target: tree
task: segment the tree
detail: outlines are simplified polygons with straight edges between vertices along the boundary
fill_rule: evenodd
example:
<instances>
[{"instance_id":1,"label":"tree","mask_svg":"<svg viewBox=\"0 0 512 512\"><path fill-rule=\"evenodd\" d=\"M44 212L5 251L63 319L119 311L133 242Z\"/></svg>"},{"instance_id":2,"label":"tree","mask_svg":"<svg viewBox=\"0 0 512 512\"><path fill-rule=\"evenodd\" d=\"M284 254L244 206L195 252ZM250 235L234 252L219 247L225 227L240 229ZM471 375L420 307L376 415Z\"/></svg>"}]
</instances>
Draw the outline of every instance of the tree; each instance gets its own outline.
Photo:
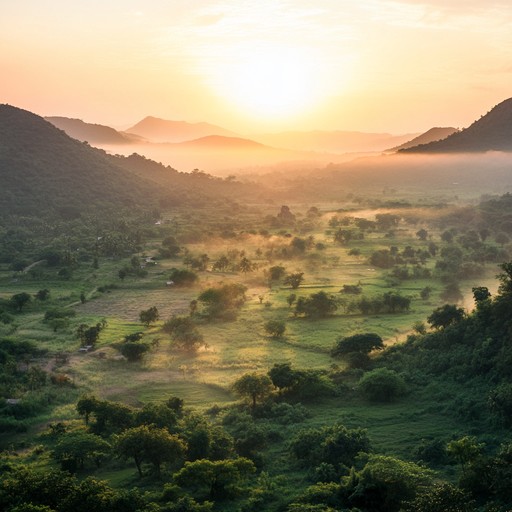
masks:
<instances>
[{"instance_id":1,"label":"tree","mask_svg":"<svg viewBox=\"0 0 512 512\"><path fill-rule=\"evenodd\" d=\"M383 296L383 302L388 312L392 313L408 311L409 309L411 300L408 298L401 295L397 292L386 292Z\"/></svg>"},{"instance_id":2,"label":"tree","mask_svg":"<svg viewBox=\"0 0 512 512\"><path fill-rule=\"evenodd\" d=\"M189 317L185 317L175 316L165 322L162 331L169 333L172 339L178 347L186 350L193 351L197 350L202 345L207 346L202 335L198 330L193 320Z\"/></svg>"},{"instance_id":3,"label":"tree","mask_svg":"<svg viewBox=\"0 0 512 512\"><path fill-rule=\"evenodd\" d=\"M273 266L268 269L268 274L270 282L271 281L278 281L284 277L286 273L286 271L285 267L279 265L277 266Z\"/></svg>"},{"instance_id":4,"label":"tree","mask_svg":"<svg viewBox=\"0 0 512 512\"><path fill-rule=\"evenodd\" d=\"M250 272L254 270L254 265L248 258L244 256L240 261L238 265L238 269L243 273L245 273Z\"/></svg>"},{"instance_id":5,"label":"tree","mask_svg":"<svg viewBox=\"0 0 512 512\"><path fill-rule=\"evenodd\" d=\"M428 231L427 231L423 228L416 232L416 236L421 240L424 241L427 239L428 235Z\"/></svg>"},{"instance_id":6,"label":"tree","mask_svg":"<svg viewBox=\"0 0 512 512\"><path fill-rule=\"evenodd\" d=\"M387 249L383 249L376 251L371 255L370 259L370 263L374 266L381 268L391 268L396 263L396 259L391 252Z\"/></svg>"},{"instance_id":7,"label":"tree","mask_svg":"<svg viewBox=\"0 0 512 512\"><path fill-rule=\"evenodd\" d=\"M414 499L417 495L430 487L433 477L433 472L414 463L387 456L371 454L364 468L353 479L345 478L345 494L349 496L348 500L350 505L377 512L396 512L400 509L403 502Z\"/></svg>"},{"instance_id":8,"label":"tree","mask_svg":"<svg viewBox=\"0 0 512 512\"><path fill-rule=\"evenodd\" d=\"M173 479L179 485L191 491L197 496L201 498L221 499L233 496L240 492L240 486L250 474L254 473L256 469L253 462L249 459L240 457L235 459L213 461L205 459L196 460L192 462L186 462L183 468L174 475Z\"/></svg>"},{"instance_id":9,"label":"tree","mask_svg":"<svg viewBox=\"0 0 512 512\"><path fill-rule=\"evenodd\" d=\"M170 273L169 280L173 282L177 286L191 286L198 280L198 276L195 272L185 269L179 269L173 268Z\"/></svg>"},{"instance_id":10,"label":"tree","mask_svg":"<svg viewBox=\"0 0 512 512\"><path fill-rule=\"evenodd\" d=\"M431 287L429 286L425 286L420 292L420 296L422 300L428 300L431 295L432 291L433 291Z\"/></svg>"},{"instance_id":11,"label":"tree","mask_svg":"<svg viewBox=\"0 0 512 512\"><path fill-rule=\"evenodd\" d=\"M292 455L308 467L315 467L322 463L329 463L336 467L340 467L342 465L349 466L353 464L358 454L368 452L370 448L370 442L366 430L360 429L349 429L341 424L334 424L334 425L317 428L311 428L299 431L292 439L289 446Z\"/></svg>"},{"instance_id":12,"label":"tree","mask_svg":"<svg viewBox=\"0 0 512 512\"><path fill-rule=\"evenodd\" d=\"M292 293L287 296L286 301L289 307L291 307L296 300L297 297L296 294Z\"/></svg>"},{"instance_id":13,"label":"tree","mask_svg":"<svg viewBox=\"0 0 512 512\"><path fill-rule=\"evenodd\" d=\"M197 300L204 305L204 313L208 319L232 319L235 313L245 302L245 295L246 287L238 283L229 283L216 288L209 288L205 290L199 295Z\"/></svg>"},{"instance_id":14,"label":"tree","mask_svg":"<svg viewBox=\"0 0 512 512\"><path fill-rule=\"evenodd\" d=\"M389 402L393 401L398 397L404 394L406 387L403 378L394 371L386 368L379 368L368 372L363 375L358 384L359 389L367 399L377 402Z\"/></svg>"},{"instance_id":15,"label":"tree","mask_svg":"<svg viewBox=\"0 0 512 512\"><path fill-rule=\"evenodd\" d=\"M455 459L460 464L463 473L467 472L468 465L477 459L482 453L484 445L483 444L479 444L474 436L465 436L460 439L454 440L448 443L446 448L447 454Z\"/></svg>"},{"instance_id":16,"label":"tree","mask_svg":"<svg viewBox=\"0 0 512 512\"><path fill-rule=\"evenodd\" d=\"M512 384L504 382L489 392L488 403L491 411L499 417L502 421L507 426L512 424Z\"/></svg>"},{"instance_id":17,"label":"tree","mask_svg":"<svg viewBox=\"0 0 512 512\"><path fill-rule=\"evenodd\" d=\"M323 290L319 292L315 293L306 298L302 297L297 300L295 310L295 314L298 315L302 314L307 317L316 318L325 318L332 314L336 311L338 306L334 297L325 293Z\"/></svg>"},{"instance_id":18,"label":"tree","mask_svg":"<svg viewBox=\"0 0 512 512\"><path fill-rule=\"evenodd\" d=\"M346 356L347 354L356 352L368 354L374 350L381 350L385 347L382 339L377 333L362 333L338 339L336 346L332 349L331 354L333 356Z\"/></svg>"},{"instance_id":19,"label":"tree","mask_svg":"<svg viewBox=\"0 0 512 512\"><path fill-rule=\"evenodd\" d=\"M156 322L159 318L159 314L158 310L155 305L145 310L141 311L139 314L139 318L141 323L143 323L147 328L152 323Z\"/></svg>"},{"instance_id":20,"label":"tree","mask_svg":"<svg viewBox=\"0 0 512 512\"><path fill-rule=\"evenodd\" d=\"M297 370L292 369L290 363L277 363L269 370L268 374L274 386L281 390L286 389L290 389L297 385L299 380L300 376Z\"/></svg>"},{"instance_id":21,"label":"tree","mask_svg":"<svg viewBox=\"0 0 512 512\"><path fill-rule=\"evenodd\" d=\"M491 297L491 295L488 288L486 287L480 286L482 287L473 287L472 290L473 295L475 303L479 303L483 302L487 300Z\"/></svg>"},{"instance_id":22,"label":"tree","mask_svg":"<svg viewBox=\"0 0 512 512\"><path fill-rule=\"evenodd\" d=\"M83 395L78 401L76 407L77 411L80 416L84 416L85 424L88 425L90 416L94 411L98 403L98 399L93 395Z\"/></svg>"},{"instance_id":23,"label":"tree","mask_svg":"<svg viewBox=\"0 0 512 512\"><path fill-rule=\"evenodd\" d=\"M417 495L415 499L406 503L402 510L405 512L476 512L475 502L471 498L469 494L461 489L448 483L436 483L431 487Z\"/></svg>"},{"instance_id":24,"label":"tree","mask_svg":"<svg viewBox=\"0 0 512 512\"><path fill-rule=\"evenodd\" d=\"M251 400L253 410L256 406L257 400L261 400L269 396L272 390L272 383L269 377L264 374L260 374L253 372L255 373L248 373L237 379L233 385L233 390L242 397L246 397Z\"/></svg>"},{"instance_id":25,"label":"tree","mask_svg":"<svg viewBox=\"0 0 512 512\"><path fill-rule=\"evenodd\" d=\"M161 465L165 462L174 462L181 458L185 452L186 448L185 442L177 436L169 433L168 430L156 427L153 425L143 425L127 429L117 436L115 440L115 449L118 455L123 458L133 458L140 476L142 476L142 463L148 461L153 465L159 477L161 470Z\"/></svg>"},{"instance_id":26,"label":"tree","mask_svg":"<svg viewBox=\"0 0 512 512\"><path fill-rule=\"evenodd\" d=\"M270 320L265 323L264 327L266 332L273 338L278 338L282 337L286 329L286 325L284 321L278 320Z\"/></svg>"},{"instance_id":27,"label":"tree","mask_svg":"<svg viewBox=\"0 0 512 512\"><path fill-rule=\"evenodd\" d=\"M38 291L34 296L36 299L42 302L47 301L50 295L50 291L49 290L45 288Z\"/></svg>"},{"instance_id":28,"label":"tree","mask_svg":"<svg viewBox=\"0 0 512 512\"><path fill-rule=\"evenodd\" d=\"M134 341L127 341L120 345L119 346L119 350L121 353L128 361L133 362L141 360L144 354L150 350L150 346L146 343L142 343Z\"/></svg>"},{"instance_id":29,"label":"tree","mask_svg":"<svg viewBox=\"0 0 512 512\"><path fill-rule=\"evenodd\" d=\"M444 304L445 305L435 309L429 317L427 317L427 321L433 328L438 329L445 328L449 326L457 323L461 321L466 316L463 308L459 308L455 305Z\"/></svg>"},{"instance_id":30,"label":"tree","mask_svg":"<svg viewBox=\"0 0 512 512\"><path fill-rule=\"evenodd\" d=\"M94 346L97 342L99 338L100 332L104 329L106 325L106 321L104 320L100 322L93 326L89 326L86 324L80 324L77 329L76 334L78 338L83 346Z\"/></svg>"},{"instance_id":31,"label":"tree","mask_svg":"<svg viewBox=\"0 0 512 512\"><path fill-rule=\"evenodd\" d=\"M10 302L14 308L16 308L18 312L21 312L24 306L28 304L31 300L31 295L25 292L20 292L22 293L15 294L10 298Z\"/></svg>"},{"instance_id":32,"label":"tree","mask_svg":"<svg viewBox=\"0 0 512 512\"><path fill-rule=\"evenodd\" d=\"M297 289L303 281L304 279L304 273L302 272L297 272L289 274L284 278L283 284L291 286L292 289Z\"/></svg>"},{"instance_id":33,"label":"tree","mask_svg":"<svg viewBox=\"0 0 512 512\"><path fill-rule=\"evenodd\" d=\"M61 435L51 455L60 463L63 470L75 471L77 469L83 469L85 461L91 459L98 468L102 459L109 455L111 448L110 444L98 436L86 432L79 431Z\"/></svg>"}]
</instances>

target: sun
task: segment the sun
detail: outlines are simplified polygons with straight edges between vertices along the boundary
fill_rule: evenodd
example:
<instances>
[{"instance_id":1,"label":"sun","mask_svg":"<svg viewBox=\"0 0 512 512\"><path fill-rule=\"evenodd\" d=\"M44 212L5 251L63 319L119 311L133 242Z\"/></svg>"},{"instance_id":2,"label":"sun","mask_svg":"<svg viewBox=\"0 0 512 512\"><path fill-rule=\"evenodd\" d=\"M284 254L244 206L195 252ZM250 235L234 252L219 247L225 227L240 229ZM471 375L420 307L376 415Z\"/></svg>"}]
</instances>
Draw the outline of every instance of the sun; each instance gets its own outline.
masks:
<instances>
[{"instance_id":1,"label":"sun","mask_svg":"<svg viewBox=\"0 0 512 512\"><path fill-rule=\"evenodd\" d=\"M316 63L314 57L307 51L294 48L264 46L266 47L245 48L221 70L218 80L220 91L226 100L240 111L255 117L267 120L280 119L299 115L315 106L321 98L321 89L318 85L318 75L315 69Z\"/></svg>"}]
</instances>

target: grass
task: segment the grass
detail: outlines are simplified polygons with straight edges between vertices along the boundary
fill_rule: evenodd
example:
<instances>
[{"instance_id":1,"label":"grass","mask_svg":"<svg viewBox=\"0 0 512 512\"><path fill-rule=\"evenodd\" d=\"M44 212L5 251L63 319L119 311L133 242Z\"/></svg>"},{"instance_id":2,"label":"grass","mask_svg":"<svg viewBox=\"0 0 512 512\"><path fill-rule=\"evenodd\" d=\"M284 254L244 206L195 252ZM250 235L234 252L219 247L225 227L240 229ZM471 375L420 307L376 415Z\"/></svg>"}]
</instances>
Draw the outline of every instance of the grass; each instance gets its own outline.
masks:
<instances>
[{"instance_id":1,"label":"grass","mask_svg":"<svg viewBox=\"0 0 512 512\"><path fill-rule=\"evenodd\" d=\"M138 408L145 403L162 401L173 395L184 399L185 406L205 411L214 405L227 406L238 400L231 389L231 384L245 372L267 372L275 363L290 362L294 368L327 369L336 364L342 370L345 363L329 355L337 338L361 332L377 332L389 345L405 340L415 322L424 320L442 302L440 295L445 286L436 279L409 280L392 287L385 271L368 265L368 259L373 251L391 246L424 248L428 242L420 242L415 235L420 226L397 230L391 239L378 232L346 246L335 245L327 231L328 214L310 232L327 246L324 250L312 250L305 257L277 258L268 263L263 256L270 248L288 244L291 237L277 236L266 237L247 233L235 239L212 239L205 236L203 241L186 244L193 255L207 253L213 261L230 250L243 248L249 259L262 265L257 271L244 275L235 273L201 272L199 285L189 288L165 287L170 268L182 266L180 259L160 260L155 267L148 267L147 277L119 279L116 272L130 260L101 260L98 270L83 265L68 281L57 278L55 270L45 270L45 278L35 280L21 275L14 283L12 273L4 267L0 270L0 297L6 298L21 291L34 293L43 288L51 289L48 303L31 302L23 313L14 315L19 326L13 337L32 340L52 357L56 352L68 351L70 361L58 369L71 377L77 388L62 390L60 399L34 420L33 425L42 428L51 421L71 421L77 418L74 405L79 395L88 392ZM264 455L269 474L282 476L291 488L301 488L310 483L304 471L289 465L286 441L299 429L341 422L348 427L367 427L374 451L412 459L422 440L464 435L464 430L453 416L438 409L435 397L409 395L396 403L383 405L370 404L350 394L306 404L313 416L299 424L280 427L282 442L270 444ZM247 300L234 322L199 322L198 327L208 346L194 354L176 349L167 335L160 330L162 323L173 315L187 315L191 301L204 289L222 282L243 282L247 287ZM348 314L341 307L332 317L315 320L296 318L286 301L291 292L301 298L322 291L348 301L358 297L339 294L343 284L361 284L365 297L396 290L412 299L408 313L374 315ZM155 344L142 362L130 363L122 359L113 344L121 342L125 335L144 331L144 341ZM275 282L270 289L263 275L263 267L282 264L289 272L304 271L305 282L296 291ZM77 352L79 345L75 332L78 323L94 324L104 318L108 321L95 350L85 354ZM42 322L45 310L54 307L72 307L77 313L67 328L55 332ZM134 485L135 468L111 465L94 474L120 487ZM472 306L471 287L481 284L495 290L496 267L490 265L483 278L461 283L467 309ZM267 336L263 326L270 318L286 321L286 334L277 340ZM160 313L160 322L147 328L139 323L139 312L155 305ZM145 253L156 255L160 240L152 240L147 245ZM434 288L431 297L425 301L419 298L420 291L427 286ZM33 432L11 439L29 443ZM348 251L355 246L361 250L361 256L349 256ZM98 288L109 283L116 286L103 294ZM428 228L437 243L440 231ZM82 290L86 295L86 303L79 302ZM357 217L372 212L351 212ZM56 366L51 359L48 368L52 371Z\"/></svg>"}]
</instances>

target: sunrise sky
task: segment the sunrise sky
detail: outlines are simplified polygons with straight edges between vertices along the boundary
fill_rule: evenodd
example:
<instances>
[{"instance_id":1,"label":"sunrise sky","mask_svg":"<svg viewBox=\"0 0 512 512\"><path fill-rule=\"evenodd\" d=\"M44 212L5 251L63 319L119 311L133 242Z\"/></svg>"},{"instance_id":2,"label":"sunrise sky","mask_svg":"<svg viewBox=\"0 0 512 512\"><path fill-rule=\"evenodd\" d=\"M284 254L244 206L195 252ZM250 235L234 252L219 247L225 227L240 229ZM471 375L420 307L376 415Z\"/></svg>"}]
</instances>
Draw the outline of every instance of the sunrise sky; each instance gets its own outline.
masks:
<instances>
[{"instance_id":1,"label":"sunrise sky","mask_svg":"<svg viewBox=\"0 0 512 512\"><path fill-rule=\"evenodd\" d=\"M124 128L149 115L176 120L211 122L241 133L295 129L343 129L397 133L422 132L433 126L465 127L500 101L512 96L512 8L510 0L192 0L0 0L0 103L9 103L43 115L61 115Z\"/></svg>"}]
</instances>

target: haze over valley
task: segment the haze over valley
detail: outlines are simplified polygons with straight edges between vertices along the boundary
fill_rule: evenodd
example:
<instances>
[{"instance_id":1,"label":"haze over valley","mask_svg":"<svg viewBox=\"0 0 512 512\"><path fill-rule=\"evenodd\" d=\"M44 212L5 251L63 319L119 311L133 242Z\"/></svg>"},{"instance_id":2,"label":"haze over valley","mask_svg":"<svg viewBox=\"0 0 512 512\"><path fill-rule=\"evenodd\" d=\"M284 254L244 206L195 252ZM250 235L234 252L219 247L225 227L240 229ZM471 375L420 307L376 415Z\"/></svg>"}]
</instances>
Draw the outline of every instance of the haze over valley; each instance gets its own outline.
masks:
<instances>
[{"instance_id":1,"label":"haze over valley","mask_svg":"<svg viewBox=\"0 0 512 512\"><path fill-rule=\"evenodd\" d=\"M242 0L66 2L2 2L0 18L0 146L0 511L22 512L509 512L512 508L512 394L510 334L512 330L512 8L499 0L456 2L403 0L319 1Z\"/></svg>"}]
</instances>

